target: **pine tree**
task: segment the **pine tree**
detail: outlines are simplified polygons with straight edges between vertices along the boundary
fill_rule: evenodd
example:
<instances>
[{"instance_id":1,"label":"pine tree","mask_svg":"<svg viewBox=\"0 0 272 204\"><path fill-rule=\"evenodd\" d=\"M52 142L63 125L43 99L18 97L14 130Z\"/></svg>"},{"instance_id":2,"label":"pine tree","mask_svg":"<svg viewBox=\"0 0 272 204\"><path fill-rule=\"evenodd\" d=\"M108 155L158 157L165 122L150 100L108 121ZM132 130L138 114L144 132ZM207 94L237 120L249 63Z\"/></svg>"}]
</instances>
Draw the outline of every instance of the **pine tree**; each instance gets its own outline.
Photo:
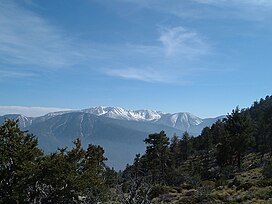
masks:
<instances>
[{"instance_id":1,"label":"pine tree","mask_svg":"<svg viewBox=\"0 0 272 204\"><path fill-rule=\"evenodd\" d=\"M181 145L180 140L175 134L171 140L170 148L171 158L171 162L173 167L176 168L181 164L183 159L182 156Z\"/></svg>"},{"instance_id":2,"label":"pine tree","mask_svg":"<svg viewBox=\"0 0 272 204\"><path fill-rule=\"evenodd\" d=\"M211 131L209 127L205 127L202 131L201 136L203 140L203 149L205 150L209 150L211 149L213 144L212 141L213 143L212 138L213 140Z\"/></svg>"},{"instance_id":3,"label":"pine tree","mask_svg":"<svg viewBox=\"0 0 272 204\"><path fill-rule=\"evenodd\" d=\"M168 166L170 156L169 151L169 146L168 148L169 143L169 139L166 135L164 131L159 132L161 133L150 134L149 137L144 140L144 142L148 145L146 149L146 156L147 164L151 173L152 177L153 182L164 182L165 180L166 173Z\"/></svg>"},{"instance_id":4,"label":"pine tree","mask_svg":"<svg viewBox=\"0 0 272 204\"><path fill-rule=\"evenodd\" d=\"M35 175L37 171L37 167L36 162L42 155L42 151L37 147L38 143L37 139L32 135L20 130L18 125L18 121L6 120L0 127L0 203L27 203L29 196L29 192L35 185Z\"/></svg>"},{"instance_id":5,"label":"pine tree","mask_svg":"<svg viewBox=\"0 0 272 204\"><path fill-rule=\"evenodd\" d=\"M264 116L263 126L264 134L263 132L264 141L270 152L270 156L272 156L272 107L270 107L267 111Z\"/></svg>"},{"instance_id":6,"label":"pine tree","mask_svg":"<svg viewBox=\"0 0 272 204\"><path fill-rule=\"evenodd\" d=\"M183 160L187 160L190 154L191 154L192 148L191 142L191 138L188 132L187 131L185 132L184 133L180 142L181 144L180 143L183 159Z\"/></svg>"},{"instance_id":7,"label":"pine tree","mask_svg":"<svg viewBox=\"0 0 272 204\"><path fill-rule=\"evenodd\" d=\"M106 170L106 166L104 162L107 160L104 156L104 149L100 146L90 144L87 149L85 153L85 154L82 167L83 171L82 178L85 182L85 187L83 193L83 194L86 198L87 203L95 203L105 201L106 199L107 188L105 174Z\"/></svg>"},{"instance_id":8,"label":"pine tree","mask_svg":"<svg viewBox=\"0 0 272 204\"><path fill-rule=\"evenodd\" d=\"M246 112L241 112L238 107L229 115L227 115L226 126L226 130L228 131L230 138L230 145L232 149L232 153L236 156L235 157L233 161L233 164L237 163L237 165L240 169L241 165L241 156L254 141L253 134L253 125L251 120L249 116Z\"/></svg>"}]
</instances>

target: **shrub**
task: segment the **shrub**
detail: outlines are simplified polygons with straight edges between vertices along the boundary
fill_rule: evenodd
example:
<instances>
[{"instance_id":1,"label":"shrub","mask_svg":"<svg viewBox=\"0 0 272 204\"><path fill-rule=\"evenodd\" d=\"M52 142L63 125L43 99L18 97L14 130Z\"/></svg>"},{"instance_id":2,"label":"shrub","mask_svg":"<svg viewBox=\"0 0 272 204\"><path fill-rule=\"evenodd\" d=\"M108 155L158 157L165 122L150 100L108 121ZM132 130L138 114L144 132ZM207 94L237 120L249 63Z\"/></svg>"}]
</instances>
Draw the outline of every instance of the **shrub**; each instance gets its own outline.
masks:
<instances>
[{"instance_id":1,"label":"shrub","mask_svg":"<svg viewBox=\"0 0 272 204\"><path fill-rule=\"evenodd\" d=\"M155 187L154 185L148 195L149 199L152 200L154 198L158 197L163 194L167 193L167 189L162 186L158 185L155 185Z\"/></svg>"},{"instance_id":2,"label":"shrub","mask_svg":"<svg viewBox=\"0 0 272 204\"><path fill-rule=\"evenodd\" d=\"M184 183L184 184L181 185L182 189L184 189L189 190L194 188L193 185Z\"/></svg>"},{"instance_id":3,"label":"shrub","mask_svg":"<svg viewBox=\"0 0 272 204\"><path fill-rule=\"evenodd\" d=\"M264 177L267 178L272 178L272 160L268 161L264 167L262 172Z\"/></svg>"},{"instance_id":4,"label":"shrub","mask_svg":"<svg viewBox=\"0 0 272 204\"><path fill-rule=\"evenodd\" d=\"M246 191L252 187L254 185L251 183L245 183L243 184L238 186L236 190L238 191L239 190L244 189L244 191Z\"/></svg>"},{"instance_id":5,"label":"shrub","mask_svg":"<svg viewBox=\"0 0 272 204\"><path fill-rule=\"evenodd\" d=\"M261 188L257 190L255 194L257 198L262 199L268 199L272 197L272 188L270 185L269 187Z\"/></svg>"},{"instance_id":6,"label":"shrub","mask_svg":"<svg viewBox=\"0 0 272 204\"><path fill-rule=\"evenodd\" d=\"M240 186L241 184L241 182L236 176L232 182L228 184L228 188L230 188L235 185L236 186Z\"/></svg>"},{"instance_id":7,"label":"shrub","mask_svg":"<svg viewBox=\"0 0 272 204\"><path fill-rule=\"evenodd\" d=\"M264 179L266 180L261 180L256 183L256 186L259 187L263 187L272 186L272 179Z\"/></svg>"}]
</instances>

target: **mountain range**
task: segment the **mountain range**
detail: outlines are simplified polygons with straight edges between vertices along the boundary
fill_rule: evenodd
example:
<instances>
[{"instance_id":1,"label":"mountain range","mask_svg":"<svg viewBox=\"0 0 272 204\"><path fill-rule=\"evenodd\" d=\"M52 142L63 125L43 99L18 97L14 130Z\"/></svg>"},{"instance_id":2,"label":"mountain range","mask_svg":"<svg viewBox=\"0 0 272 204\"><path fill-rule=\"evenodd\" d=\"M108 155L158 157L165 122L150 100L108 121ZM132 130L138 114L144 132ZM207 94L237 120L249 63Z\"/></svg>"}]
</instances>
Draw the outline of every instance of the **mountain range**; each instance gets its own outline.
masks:
<instances>
[{"instance_id":1,"label":"mountain range","mask_svg":"<svg viewBox=\"0 0 272 204\"><path fill-rule=\"evenodd\" d=\"M107 165L111 166L117 169L123 169L127 163L131 163L136 153L143 153L145 148L143 141L149 134L164 130L170 138L175 134L180 136L186 131L195 136L199 135L204 127L210 126L215 122L223 118L224 116L202 119L187 112L174 113L174 114L151 110L128 110L118 107L104 107L101 106L93 108L78 110L57 112L49 113L43 116L37 117L29 117L18 114L13 114L0 116L0 124L6 119L18 119L20 127L24 130L28 130L38 137L41 148L47 153L56 151L57 147L71 147L73 139L80 138L84 147L91 143L101 145L105 150L108 160Z\"/></svg>"}]
</instances>

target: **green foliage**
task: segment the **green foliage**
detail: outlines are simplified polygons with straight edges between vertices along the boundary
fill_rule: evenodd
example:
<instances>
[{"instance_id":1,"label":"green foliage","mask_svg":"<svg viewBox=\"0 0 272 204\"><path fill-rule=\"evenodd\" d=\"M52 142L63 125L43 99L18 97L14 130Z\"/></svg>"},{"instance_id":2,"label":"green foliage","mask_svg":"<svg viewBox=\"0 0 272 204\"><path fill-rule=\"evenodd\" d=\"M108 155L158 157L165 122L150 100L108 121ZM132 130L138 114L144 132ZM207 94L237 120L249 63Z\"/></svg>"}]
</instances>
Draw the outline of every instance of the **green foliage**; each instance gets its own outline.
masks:
<instances>
[{"instance_id":1,"label":"green foliage","mask_svg":"<svg viewBox=\"0 0 272 204\"><path fill-rule=\"evenodd\" d=\"M116 182L116 173L112 170L107 169L104 163L105 160L103 147L90 144L86 151L82 147L79 138L74 143L74 148L69 151L65 148L61 149L54 153L49 155L43 155L42 151L37 147L38 143L37 139L32 135L20 130L16 121L7 120L0 128L0 203L72 203L79 202L83 197L86 203L95 203L107 200L108 189L112 184L112 182ZM105 178L109 176L112 178Z\"/></svg>"},{"instance_id":2,"label":"green foliage","mask_svg":"<svg viewBox=\"0 0 272 204\"><path fill-rule=\"evenodd\" d=\"M189 134L187 131L183 134L181 142L182 155L184 160L187 160L192 150L191 142L190 138L191 139Z\"/></svg>"},{"instance_id":3,"label":"green foliage","mask_svg":"<svg viewBox=\"0 0 272 204\"><path fill-rule=\"evenodd\" d=\"M0 203L25 203L29 199L27 194L28 190L32 188L35 184L35 175L38 169L35 164L42 154L41 150L37 146L38 142L36 138L32 135L27 133L20 130L17 123L11 120L7 120L0 128L0 194Z\"/></svg>"},{"instance_id":4,"label":"green foliage","mask_svg":"<svg viewBox=\"0 0 272 204\"><path fill-rule=\"evenodd\" d=\"M254 187L254 184L247 182L245 183L244 183L240 185L236 188L237 191L243 189L245 191L249 190L253 185Z\"/></svg>"},{"instance_id":5,"label":"green foliage","mask_svg":"<svg viewBox=\"0 0 272 204\"><path fill-rule=\"evenodd\" d=\"M158 185L156 185L152 187L148 195L149 199L152 200L154 198L158 197L160 195L167 193L167 189L165 187Z\"/></svg>"},{"instance_id":6,"label":"green foliage","mask_svg":"<svg viewBox=\"0 0 272 204\"><path fill-rule=\"evenodd\" d=\"M205 127L202 131L201 135L203 140L203 149L205 150L209 150L211 149L213 145L213 141L211 129L209 127Z\"/></svg>"},{"instance_id":7,"label":"green foliage","mask_svg":"<svg viewBox=\"0 0 272 204\"><path fill-rule=\"evenodd\" d=\"M150 134L149 137L144 140L144 141L147 145L146 152L146 159L148 164L149 170L152 176L152 180L155 182L164 182L165 180L166 173L168 168L168 164L170 160L170 154L168 144L169 146L169 139L166 135L164 131L159 132L161 133Z\"/></svg>"},{"instance_id":8,"label":"green foliage","mask_svg":"<svg viewBox=\"0 0 272 204\"><path fill-rule=\"evenodd\" d=\"M266 201L271 195L271 171L272 167L271 163L267 163L264 168L262 175L260 170L264 161L266 160L268 151L272 152L272 95L254 104L250 109L239 110L238 107L222 121L218 121L210 127L204 128L200 136L191 138L186 131L181 137L176 136L172 137L170 145L169 141L164 132L149 135L145 142L147 146L146 152L143 156L137 155L133 165L127 167L123 173L126 182L130 184L130 188L136 183L149 183L152 187L150 192L152 196L154 203L163 203L177 201L174 203L181 203L224 202L236 203L246 201L259 202L252 199L261 199ZM172 186L175 191L164 192L165 185ZM184 189L189 183L189 189Z\"/></svg>"},{"instance_id":9,"label":"green foliage","mask_svg":"<svg viewBox=\"0 0 272 204\"><path fill-rule=\"evenodd\" d=\"M182 153L181 142L179 138L178 138L175 134L171 140L170 148L171 158L171 162L173 167L176 168L182 163L183 159Z\"/></svg>"},{"instance_id":10,"label":"green foliage","mask_svg":"<svg viewBox=\"0 0 272 204\"><path fill-rule=\"evenodd\" d=\"M271 178L269 179L265 179L258 181L255 185L259 187L263 187L272 186L272 179Z\"/></svg>"},{"instance_id":11,"label":"green foliage","mask_svg":"<svg viewBox=\"0 0 272 204\"><path fill-rule=\"evenodd\" d=\"M233 164L237 163L237 165L240 169L241 165L241 158L242 154L246 151L249 146L252 145L254 141L252 136L253 132L253 125L251 120L249 116L246 112L241 112L238 107L236 109L232 111L232 114L227 116L226 125L226 129L228 132L230 137L229 140L229 144L232 149L232 154L236 155L232 162L234 163Z\"/></svg>"},{"instance_id":12,"label":"green foliage","mask_svg":"<svg viewBox=\"0 0 272 204\"><path fill-rule=\"evenodd\" d=\"M200 203L204 200L208 201L219 200L223 202L240 202L255 198L268 200L271 196L272 162L266 163L261 174L262 162L267 160L268 152L272 153L272 95L257 102L250 109L240 111L237 107L224 121L218 121L210 127L204 128L200 136L191 138L187 131L180 137L175 135L170 142L164 131L150 135L144 141L147 146L145 154L137 154L133 164L128 166L124 171L119 174L105 165L104 149L99 146L90 144L87 149L83 149L79 139L74 141L74 147L70 150L63 148L50 155L46 155L37 147L38 143L37 139L32 135L20 130L16 122L9 120L0 126L0 203L105 203L110 199L111 193L115 193L115 201L122 203L150 203L157 199L163 202L172 202L175 198L174 193L183 194L177 197L180 203ZM262 158L260 161L247 161L249 152ZM248 170L241 175L241 170ZM260 154L252 153L253 151L262 153ZM256 175L256 168L258 166L258 174ZM250 169L255 169L251 173Z\"/></svg>"},{"instance_id":13,"label":"green foliage","mask_svg":"<svg viewBox=\"0 0 272 204\"><path fill-rule=\"evenodd\" d=\"M272 160L268 161L265 165L263 169L263 173L262 171L264 177L267 178L272 178Z\"/></svg>"},{"instance_id":14,"label":"green foliage","mask_svg":"<svg viewBox=\"0 0 272 204\"><path fill-rule=\"evenodd\" d=\"M266 186L268 187L261 188L256 191L254 192L256 193L254 193L257 198L264 199L266 200L272 198L272 186Z\"/></svg>"},{"instance_id":15,"label":"green foliage","mask_svg":"<svg viewBox=\"0 0 272 204\"><path fill-rule=\"evenodd\" d=\"M73 164L68 162L67 161L66 155L64 151L59 151L61 152L53 154L43 157L39 164L39 170L36 175L36 184L32 191L33 198L41 203L61 203L63 202L68 203L72 203L72 201L78 199L79 186L77 185L76 174L73 168Z\"/></svg>"},{"instance_id":16,"label":"green foliage","mask_svg":"<svg viewBox=\"0 0 272 204\"><path fill-rule=\"evenodd\" d=\"M102 147L94 145L89 145L89 146L85 152L85 154L83 160L82 170L83 170L81 177L81 182L84 181L85 185L84 192L83 190L83 195L87 197L86 201L93 203L106 200L105 196L107 191L107 187L105 184L105 176L104 178L105 170L105 166L104 162L106 159L104 156L104 151Z\"/></svg>"},{"instance_id":17,"label":"green foliage","mask_svg":"<svg viewBox=\"0 0 272 204\"><path fill-rule=\"evenodd\" d=\"M261 99L258 103L256 100L249 110L248 111L251 117L255 127L254 136L256 143L256 147L255 145L256 150L262 152L262 154L264 154L269 151L272 155L272 96L266 96L265 99Z\"/></svg>"},{"instance_id":18,"label":"green foliage","mask_svg":"<svg viewBox=\"0 0 272 204\"><path fill-rule=\"evenodd\" d=\"M223 126L220 128L224 127L225 131L220 130L222 134L219 139L219 143L217 145L217 161L220 166L233 165L237 165L240 169L241 165L242 154L250 147L254 145L254 138L252 137L253 133L253 125L251 119L249 115L246 111L240 111L238 107L229 115L227 117L223 122Z\"/></svg>"}]
</instances>

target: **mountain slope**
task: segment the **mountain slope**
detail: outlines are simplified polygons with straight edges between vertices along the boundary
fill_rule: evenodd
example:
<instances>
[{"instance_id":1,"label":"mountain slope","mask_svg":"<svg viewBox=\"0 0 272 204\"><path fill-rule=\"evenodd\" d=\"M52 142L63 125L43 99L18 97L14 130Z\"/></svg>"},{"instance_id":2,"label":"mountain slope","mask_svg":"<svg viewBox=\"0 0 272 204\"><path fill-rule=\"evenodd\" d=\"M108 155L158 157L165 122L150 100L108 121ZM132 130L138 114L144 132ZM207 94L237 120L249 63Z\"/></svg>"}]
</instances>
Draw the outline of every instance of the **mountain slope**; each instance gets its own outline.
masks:
<instances>
[{"instance_id":1,"label":"mountain slope","mask_svg":"<svg viewBox=\"0 0 272 204\"><path fill-rule=\"evenodd\" d=\"M33 118L20 115L10 115L0 116L0 122L3 122L6 118L19 119L19 124L23 129L28 130L38 137L40 146L47 152L56 151L57 147L71 147L73 139L80 138L84 146L90 143L98 144L104 147L108 161L108 165L120 169L124 168L126 164L132 162L136 153L143 153L145 148L142 141L150 134L156 132L165 131L170 138L173 134L182 135L185 130L197 136L205 126L209 126L219 118L206 119L202 119L189 113L177 113L173 114L159 112L161 111L143 110L132 111L117 107L97 107L75 111L69 111L50 113L40 117Z\"/></svg>"}]
</instances>

